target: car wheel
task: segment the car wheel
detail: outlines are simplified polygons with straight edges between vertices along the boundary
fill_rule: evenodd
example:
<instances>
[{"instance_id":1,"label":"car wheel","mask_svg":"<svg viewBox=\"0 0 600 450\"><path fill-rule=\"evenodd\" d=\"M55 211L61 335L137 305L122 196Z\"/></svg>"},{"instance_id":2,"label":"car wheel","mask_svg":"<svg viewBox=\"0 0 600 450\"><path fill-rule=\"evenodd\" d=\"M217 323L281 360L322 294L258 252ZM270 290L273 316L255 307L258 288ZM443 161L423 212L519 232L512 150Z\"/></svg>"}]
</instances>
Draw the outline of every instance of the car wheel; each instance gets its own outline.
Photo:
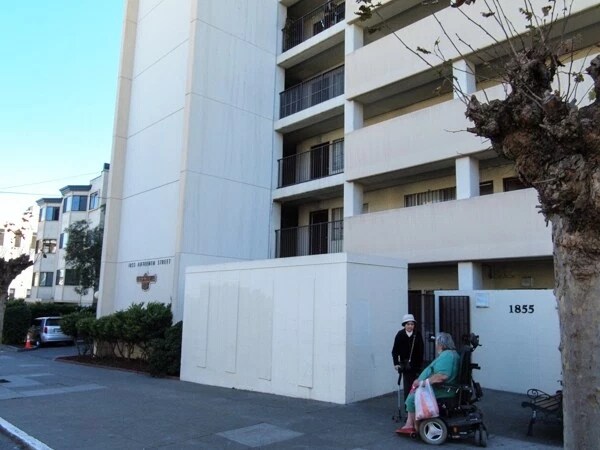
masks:
<instances>
[{"instance_id":1,"label":"car wheel","mask_svg":"<svg viewBox=\"0 0 600 450\"><path fill-rule=\"evenodd\" d=\"M446 425L442 419L438 418L424 420L419 427L419 433L422 440L428 444L435 445L441 445L446 441L447 437L447 429Z\"/></svg>"}]
</instances>

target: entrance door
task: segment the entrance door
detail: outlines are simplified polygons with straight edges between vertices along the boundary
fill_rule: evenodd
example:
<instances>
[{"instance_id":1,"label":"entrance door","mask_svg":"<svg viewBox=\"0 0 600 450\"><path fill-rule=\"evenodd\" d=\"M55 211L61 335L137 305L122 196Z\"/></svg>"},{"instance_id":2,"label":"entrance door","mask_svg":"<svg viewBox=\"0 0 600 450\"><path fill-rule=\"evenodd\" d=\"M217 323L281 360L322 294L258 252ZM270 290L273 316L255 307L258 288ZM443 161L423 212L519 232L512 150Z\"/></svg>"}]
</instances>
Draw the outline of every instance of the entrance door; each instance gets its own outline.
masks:
<instances>
[{"instance_id":1,"label":"entrance door","mask_svg":"<svg viewBox=\"0 0 600 450\"><path fill-rule=\"evenodd\" d=\"M468 338L470 334L470 301L469 296L439 296L439 308L440 312L439 319L439 330L451 334L456 345L457 349L461 348Z\"/></svg>"},{"instance_id":2,"label":"entrance door","mask_svg":"<svg viewBox=\"0 0 600 450\"><path fill-rule=\"evenodd\" d=\"M409 291L408 296L408 312L414 315L417 322L417 326L423 337L424 343L424 364L426 365L436 357L435 352L435 297L432 292L424 291Z\"/></svg>"},{"instance_id":3,"label":"entrance door","mask_svg":"<svg viewBox=\"0 0 600 450\"><path fill-rule=\"evenodd\" d=\"M458 350L470 335L470 303L469 296L440 296L438 305L439 311L439 326L436 328L436 306L434 293L429 291L408 291L408 312L414 315L419 330L422 334L425 346L424 357L424 363L427 364L435 358L435 335L437 330L451 334Z\"/></svg>"},{"instance_id":4,"label":"entrance door","mask_svg":"<svg viewBox=\"0 0 600 450\"><path fill-rule=\"evenodd\" d=\"M328 210L324 210L314 211L310 213L310 227L309 231L310 249L310 255L328 253Z\"/></svg>"},{"instance_id":5,"label":"entrance door","mask_svg":"<svg viewBox=\"0 0 600 450\"><path fill-rule=\"evenodd\" d=\"M316 179L324 177L329 175L329 143L316 145L311 147L310 156L310 179Z\"/></svg>"}]
</instances>

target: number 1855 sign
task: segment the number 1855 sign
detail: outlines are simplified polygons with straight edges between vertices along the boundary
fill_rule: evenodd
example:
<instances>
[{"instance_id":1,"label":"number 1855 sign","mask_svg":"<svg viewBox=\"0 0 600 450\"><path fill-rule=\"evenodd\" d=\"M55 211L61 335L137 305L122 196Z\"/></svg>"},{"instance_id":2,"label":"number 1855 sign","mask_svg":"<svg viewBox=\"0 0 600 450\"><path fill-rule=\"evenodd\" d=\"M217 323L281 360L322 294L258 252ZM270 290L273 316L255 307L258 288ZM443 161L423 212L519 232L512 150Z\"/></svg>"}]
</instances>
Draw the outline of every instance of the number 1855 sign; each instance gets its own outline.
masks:
<instances>
[{"instance_id":1,"label":"number 1855 sign","mask_svg":"<svg viewBox=\"0 0 600 450\"><path fill-rule=\"evenodd\" d=\"M534 305L530 305L524 304L520 305L519 304L515 305L509 305L509 313L514 314L512 313L521 314L530 314L534 313Z\"/></svg>"}]
</instances>

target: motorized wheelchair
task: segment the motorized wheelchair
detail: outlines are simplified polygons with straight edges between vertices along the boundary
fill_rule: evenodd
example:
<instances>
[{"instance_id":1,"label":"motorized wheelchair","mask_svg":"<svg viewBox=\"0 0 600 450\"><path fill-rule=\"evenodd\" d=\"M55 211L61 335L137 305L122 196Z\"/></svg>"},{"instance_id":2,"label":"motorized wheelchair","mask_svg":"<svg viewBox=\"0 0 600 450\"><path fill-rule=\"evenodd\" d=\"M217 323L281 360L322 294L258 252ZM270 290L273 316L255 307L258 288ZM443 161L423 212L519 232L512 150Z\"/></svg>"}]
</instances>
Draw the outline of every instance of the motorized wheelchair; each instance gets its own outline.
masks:
<instances>
[{"instance_id":1,"label":"motorized wheelchair","mask_svg":"<svg viewBox=\"0 0 600 450\"><path fill-rule=\"evenodd\" d=\"M429 444L439 445L445 442L448 437L455 439L462 438L474 437L476 444L482 447L486 447L488 434L486 427L483 422L483 414L475 404L483 395L480 385L472 379L472 371L480 369L479 365L471 362L471 354L479 344L479 335L464 336L460 354L458 385L442 385L443 388L455 393L455 397L438 399L439 417L422 420L419 426L419 434L422 440Z\"/></svg>"}]
</instances>

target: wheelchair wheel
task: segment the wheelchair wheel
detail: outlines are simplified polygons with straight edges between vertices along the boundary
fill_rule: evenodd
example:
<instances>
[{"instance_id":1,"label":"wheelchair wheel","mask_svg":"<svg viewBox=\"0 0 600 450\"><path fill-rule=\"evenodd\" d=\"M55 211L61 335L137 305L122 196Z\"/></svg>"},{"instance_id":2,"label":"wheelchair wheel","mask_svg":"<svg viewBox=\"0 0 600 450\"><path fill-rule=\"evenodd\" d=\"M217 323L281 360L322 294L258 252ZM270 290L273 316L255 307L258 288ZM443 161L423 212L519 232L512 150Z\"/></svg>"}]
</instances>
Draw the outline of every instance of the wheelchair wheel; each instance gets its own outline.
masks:
<instances>
[{"instance_id":1,"label":"wheelchair wheel","mask_svg":"<svg viewBox=\"0 0 600 450\"><path fill-rule=\"evenodd\" d=\"M422 422L419 427L419 433L422 440L428 444L434 445L438 445L442 444L446 441L448 433L446 425L442 419L438 418L433 418L431 419L427 419Z\"/></svg>"},{"instance_id":2,"label":"wheelchair wheel","mask_svg":"<svg viewBox=\"0 0 600 450\"><path fill-rule=\"evenodd\" d=\"M487 431L485 427L483 425L479 425L479 426L475 431L474 438L475 436L475 442L478 446L483 447L487 447Z\"/></svg>"}]
</instances>

